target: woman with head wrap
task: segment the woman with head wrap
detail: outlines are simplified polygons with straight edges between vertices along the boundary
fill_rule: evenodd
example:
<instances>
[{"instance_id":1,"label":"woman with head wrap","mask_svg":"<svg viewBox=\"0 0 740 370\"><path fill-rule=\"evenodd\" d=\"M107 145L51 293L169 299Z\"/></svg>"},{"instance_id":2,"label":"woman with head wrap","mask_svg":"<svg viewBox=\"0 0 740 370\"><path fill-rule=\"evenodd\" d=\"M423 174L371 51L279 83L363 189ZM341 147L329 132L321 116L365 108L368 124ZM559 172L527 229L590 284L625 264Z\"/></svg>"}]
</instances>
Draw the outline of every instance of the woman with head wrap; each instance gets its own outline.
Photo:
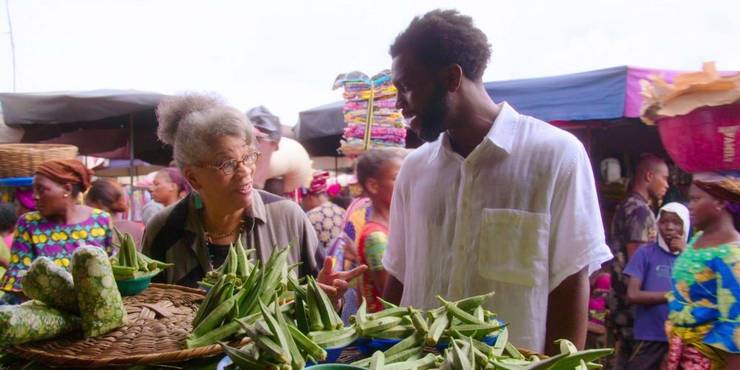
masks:
<instances>
[{"instance_id":1,"label":"woman with head wrap","mask_svg":"<svg viewBox=\"0 0 740 370\"><path fill-rule=\"evenodd\" d=\"M325 284L325 290L334 298L341 296L348 285L346 280L358 275L362 270L350 272L334 272L331 259L319 261L316 257L317 243L316 234L306 216L295 202L253 188L256 165L259 155L252 125L243 113L213 97L204 95L187 95L165 99L156 110L159 122L158 135L164 143L172 145L175 162L193 189L190 195L155 215L146 225L142 251L156 259L176 265L157 277L165 282L188 286L196 286L206 273L222 265L228 254L229 246L239 240L248 248L255 249L257 258L265 262L279 248L289 247L289 263L301 263L298 269L300 275L318 275L316 280Z\"/></svg>"},{"instance_id":2,"label":"woman with head wrap","mask_svg":"<svg viewBox=\"0 0 740 370\"><path fill-rule=\"evenodd\" d=\"M109 213L78 203L78 195L90 188L92 172L77 160L53 160L42 163L35 171L33 183L34 198L38 211L29 212L21 216L17 223L15 237L11 250L10 265L2 281L2 290L20 295L22 277L36 257L43 256L48 257L58 265L66 267L70 264L72 252L80 245L94 245L105 249L112 254L110 219Z\"/></svg>"},{"instance_id":3,"label":"woman with head wrap","mask_svg":"<svg viewBox=\"0 0 740 370\"><path fill-rule=\"evenodd\" d=\"M738 203L740 199L740 179L733 176L707 175L696 175L689 192L689 206L692 225L699 231L676 261L672 271L672 291L668 294L669 312L669 321L666 326L670 345L667 359L668 369L740 369L740 235L735 226L738 220Z\"/></svg>"}]
</instances>

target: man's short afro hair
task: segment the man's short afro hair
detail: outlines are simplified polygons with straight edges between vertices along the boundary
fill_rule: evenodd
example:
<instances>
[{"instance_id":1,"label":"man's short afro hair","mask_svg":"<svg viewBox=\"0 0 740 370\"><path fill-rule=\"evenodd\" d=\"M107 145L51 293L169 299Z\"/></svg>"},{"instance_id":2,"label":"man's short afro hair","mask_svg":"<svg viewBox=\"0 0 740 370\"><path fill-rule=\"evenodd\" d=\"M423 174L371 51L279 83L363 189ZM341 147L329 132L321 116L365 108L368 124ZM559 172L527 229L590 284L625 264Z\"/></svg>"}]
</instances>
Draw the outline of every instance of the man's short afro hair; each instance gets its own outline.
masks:
<instances>
[{"instance_id":1,"label":"man's short afro hair","mask_svg":"<svg viewBox=\"0 0 740 370\"><path fill-rule=\"evenodd\" d=\"M455 64L460 65L464 74L469 80L480 81L491 55L491 47L485 34L479 29L474 26L472 18L461 14L455 10L444 10L438 9L429 12L422 16L418 16L413 19L407 29L398 35L390 48L390 55L394 58L403 53L410 52L422 63L437 67Z\"/></svg>"}]
</instances>

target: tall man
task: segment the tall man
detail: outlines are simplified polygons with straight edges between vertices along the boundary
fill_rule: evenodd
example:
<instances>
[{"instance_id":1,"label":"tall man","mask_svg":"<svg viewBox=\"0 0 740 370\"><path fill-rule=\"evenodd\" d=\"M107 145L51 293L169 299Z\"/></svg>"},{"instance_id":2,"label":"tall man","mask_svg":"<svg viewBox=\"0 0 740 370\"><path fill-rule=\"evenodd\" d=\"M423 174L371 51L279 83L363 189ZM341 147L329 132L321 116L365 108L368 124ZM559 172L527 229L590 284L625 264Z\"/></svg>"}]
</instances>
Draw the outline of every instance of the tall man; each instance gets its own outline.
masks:
<instances>
[{"instance_id":1,"label":"tall man","mask_svg":"<svg viewBox=\"0 0 740 370\"><path fill-rule=\"evenodd\" d=\"M588 275L612 256L605 242L591 166L583 145L572 135L537 119L519 114L507 103L494 104L481 81L491 52L486 35L474 26L471 18L450 10L435 10L415 19L396 39L391 48L393 81L399 92L397 104L413 130L427 143L408 156L397 179L392 202L389 244L383 262L389 276L384 295L392 301L421 308L438 307L437 294L454 299L492 291L497 292L487 306L509 323L510 338L516 345L549 353L559 352L553 342L556 338L568 338L580 347L584 346L587 325Z\"/></svg>"},{"instance_id":2,"label":"tall man","mask_svg":"<svg viewBox=\"0 0 740 370\"><path fill-rule=\"evenodd\" d=\"M611 226L611 248L615 258L610 265L612 276L612 287L609 298L610 321L609 325L612 337L616 342L616 369L626 369L627 361L632 355L634 342L633 335L634 306L627 304L627 289L630 278L622 273L630 258L640 246L656 241L657 231L656 218L649 205L651 199L660 199L667 193L669 172L666 162L654 155L648 155L641 158L638 163L629 196L621 203L617 207Z\"/></svg>"}]
</instances>

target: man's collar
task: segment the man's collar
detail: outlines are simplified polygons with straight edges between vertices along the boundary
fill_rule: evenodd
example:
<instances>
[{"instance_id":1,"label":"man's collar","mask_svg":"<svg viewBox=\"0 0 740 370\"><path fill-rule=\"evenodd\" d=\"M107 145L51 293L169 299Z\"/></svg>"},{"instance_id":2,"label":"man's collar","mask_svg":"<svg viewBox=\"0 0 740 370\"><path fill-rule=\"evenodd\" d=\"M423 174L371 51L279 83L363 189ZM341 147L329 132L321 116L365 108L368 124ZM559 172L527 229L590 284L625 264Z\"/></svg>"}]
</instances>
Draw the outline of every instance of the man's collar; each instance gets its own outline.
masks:
<instances>
[{"instance_id":1,"label":"man's collar","mask_svg":"<svg viewBox=\"0 0 740 370\"><path fill-rule=\"evenodd\" d=\"M486 136L494 145L503 150L508 154L511 153L515 136L517 129L516 124L520 115L506 102L498 103L499 110L498 114L491 128Z\"/></svg>"},{"instance_id":2,"label":"man's collar","mask_svg":"<svg viewBox=\"0 0 740 370\"><path fill-rule=\"evenodd\" d=\"M519 115L507 102L498 103L499 112L491 128L485 138L497 147L501 149L509 155L512 150L514 138L517 130L516 125ZM448 133L444 131L437 140L430 144L434 145L431 158L436 159L441 153L443 146L448 150L452 151L452 149Z\"/></svg>"}]
</instances>

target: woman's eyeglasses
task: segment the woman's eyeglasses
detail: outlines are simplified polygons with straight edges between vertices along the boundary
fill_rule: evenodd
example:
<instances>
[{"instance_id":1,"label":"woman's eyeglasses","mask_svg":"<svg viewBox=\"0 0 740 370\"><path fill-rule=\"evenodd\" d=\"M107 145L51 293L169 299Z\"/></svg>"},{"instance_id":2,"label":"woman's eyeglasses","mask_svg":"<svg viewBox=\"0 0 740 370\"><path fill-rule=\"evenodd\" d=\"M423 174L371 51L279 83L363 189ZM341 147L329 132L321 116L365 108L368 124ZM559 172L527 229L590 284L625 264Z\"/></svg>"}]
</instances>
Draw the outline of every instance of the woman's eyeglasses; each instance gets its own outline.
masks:
<instances>
[{"instance_id":1,"label":"woman's eyeglasses","mask_svg":"<svg viewBox=\"0 0 740 370\"><path fill-rule=\"evenodd\" d=\"M225 175L230 175L234 173L237 169L240 164L243 164L247 166L251 166L255 164L262 153L258 151L254 151L244 155L241 160L237 160L233 159L223 161L218 164L214 165L206 166L209 167L218 169Z\"/></svg>"}]
</instances>

